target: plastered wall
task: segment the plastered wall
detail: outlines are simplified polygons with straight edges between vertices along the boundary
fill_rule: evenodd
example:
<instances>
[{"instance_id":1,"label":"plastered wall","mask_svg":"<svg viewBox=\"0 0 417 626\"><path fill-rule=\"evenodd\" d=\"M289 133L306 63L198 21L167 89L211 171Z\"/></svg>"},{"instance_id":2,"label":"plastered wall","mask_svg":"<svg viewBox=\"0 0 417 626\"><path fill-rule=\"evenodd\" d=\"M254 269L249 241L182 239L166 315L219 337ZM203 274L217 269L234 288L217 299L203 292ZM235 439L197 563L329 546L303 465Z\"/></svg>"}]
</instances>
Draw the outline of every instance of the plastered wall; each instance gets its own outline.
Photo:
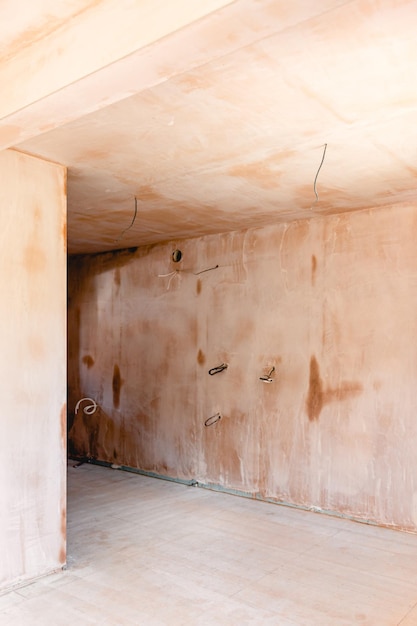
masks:
<instances>
[{"instance_id":1,"label":"plastered wall","mask_svg":"<svg viewBox=\"0 0 417 626\"><path fill-rule=\"evenodd\" d=\"M69 396L71 453L170 476L247 492L256 497L321 509L404 529L417 530L417 246L417 206L398 206L299 222L95 256L73 257L70 262L69 301ZM74 411L77 400L88 395L99 404L93 415ZM210 377L208 369L226 362L228 370ZM268 385L258 379L274 367L274 382ZM171 261L172 250L179 247L184 257L178 265ZM207 428L204 421L219 411L223 418ZM218 269L196 274L218 264Z\"/></svg>"},{"instance_id":2,"label":"plastered wall","mask_svg":"<svg viewBox=\"0 0 417 626\"><path fill-rule=\"evenodd\" d=\"M65 249L66 177L65 168L33 158L15 151L2 151L0 155L0 255L1 279L0 318L1 372L0 427L0 588L5 588L53 571L65 564L66 548L65 536L66 524L65 504L66 430L66 257Z\"/></svg>"}]
</instances>

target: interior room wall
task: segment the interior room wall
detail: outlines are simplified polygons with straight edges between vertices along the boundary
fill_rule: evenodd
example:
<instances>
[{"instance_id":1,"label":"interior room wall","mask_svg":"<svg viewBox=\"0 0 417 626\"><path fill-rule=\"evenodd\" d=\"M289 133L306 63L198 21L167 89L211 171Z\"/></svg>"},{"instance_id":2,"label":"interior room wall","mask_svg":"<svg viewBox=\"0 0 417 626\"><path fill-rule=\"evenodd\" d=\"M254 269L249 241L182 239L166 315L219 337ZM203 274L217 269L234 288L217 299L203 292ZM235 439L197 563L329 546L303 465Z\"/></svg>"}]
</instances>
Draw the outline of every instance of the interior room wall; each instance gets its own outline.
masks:
<instances>
[{"instance_id":1,"label":"interior room wall","mask_svg":"<svg viewBox=\"0 0 417 626\"><path fill-rule=\"evenodd\" d=\"M407 530L417 530L417 352L415 340L417 333L417 206L403 205L308 220L130 250L69 259L69 378L70 452L77 457L87 457L232 491L236 490L256 497L331 512ZM84 396L96 401L98 410L88 415L75 405ZM225 362L228 368L212 377L207 371ZM179 247L183 260L174 264L171 255ZM205 426L206 419L219 413L221 418L210 426ZM271 384L259 380L274 367Z\"/></svg>"},{"instance_id":2,"label":"interior room wall","mask_svg":"<svg viewBox=\"0 0 417 626\"><path fill-rule=\"evenodd\" d=\"M63 566L66 556L66 255L65 249L66 197L66 169L12 150L0 152L0 254L1 260L0 341L2 358L0 364L2 386L0 432L2 451L0 462L0 589L43 575Z\"/></svg>"}]
</instances>

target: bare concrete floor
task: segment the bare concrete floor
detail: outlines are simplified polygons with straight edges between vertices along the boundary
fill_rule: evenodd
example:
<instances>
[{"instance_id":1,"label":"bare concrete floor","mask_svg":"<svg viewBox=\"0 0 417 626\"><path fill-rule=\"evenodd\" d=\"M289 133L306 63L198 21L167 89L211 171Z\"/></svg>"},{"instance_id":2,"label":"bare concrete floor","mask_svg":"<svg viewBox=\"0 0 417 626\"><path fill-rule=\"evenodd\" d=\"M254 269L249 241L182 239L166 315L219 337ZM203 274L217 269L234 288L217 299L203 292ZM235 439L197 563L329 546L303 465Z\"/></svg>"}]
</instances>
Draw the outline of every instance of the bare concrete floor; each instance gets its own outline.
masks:
<instances>
[{"instance_id":1,"label":"bare concrete floor","mask_svg":"<svg viewBox=\"0 0 417 626\"><path fill-rule=\"evenodd\" d=\"M369 526L326 516L255 501L91 465L84 465L75 469L72 462L69 466L68 569L0 596L0 624L10 626L88 625L129 626L225 625L330 626L356 625L379 626L417 626L417 536Z\"/></svg>"}]
</instances>

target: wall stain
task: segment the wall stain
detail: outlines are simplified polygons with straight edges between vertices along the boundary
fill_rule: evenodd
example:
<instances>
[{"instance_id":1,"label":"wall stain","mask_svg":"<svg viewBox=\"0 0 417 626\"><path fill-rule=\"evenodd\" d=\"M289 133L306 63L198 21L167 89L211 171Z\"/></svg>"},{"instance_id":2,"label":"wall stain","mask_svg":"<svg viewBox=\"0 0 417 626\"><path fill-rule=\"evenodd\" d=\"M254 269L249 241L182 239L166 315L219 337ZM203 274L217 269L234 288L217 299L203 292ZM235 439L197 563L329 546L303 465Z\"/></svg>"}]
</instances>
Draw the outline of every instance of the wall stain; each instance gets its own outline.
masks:
<instances>
[{"instance_id":1,"label":"wall stain","mask_svg":"<svg viewBox=\"0 0 417 626\"><path fill-rule=\"evenodd\" d=\"M265 189L276 189L277 182L282 175L285 161L294 155L294 150L286 150L254 162L240 164L229 169L228 174L234 177L242 178L252 184Z\"/></svg>"},{"instance_id":2,"label":"wall stain","mask_svg":"<svg viewBox=\"0 0 417 626\"><path fill-rule=\"evenodd\" d=\"M6 59L10 58L21 52L47 36L54 36L57 30L61 29L65 23L66 23L94 7L100 4L100 0L93 0L92 2L84 3L81 9L74 11L70 10L66 11L62 14L48 15L32 27L20 32L10 43L7 49Z\"/></svg>"},{"instance_id":3,"label":"wall stain","mask_svg":"<svg viewBox=\"0 0 417 626\"><path fill-rule=\"evenodd\" d=\"M315 255L313 254L311 258L311 282L314 287L315 284L316 275L317 265L317 260Z\"/></svg>"},{"instance_id":4,"label":"wall stain","mask_svg":"<svg viewBox=\"0 0 417 626\"><path fill-rule=\"evenodd\" d=\"M62 545L60 549L58 560L58 561L61 565L65 564L66 558L66 549L64 545Z\"/></svg>"},{"instance_id":5,"label":"wall stain","mask_svg":"<svg viewBox=\"0 0 417 626\"><path fill-rule=\"evenodd\" d=\"M320 377L319 368L316 358L313 355L310 360L309 389L307 399L307 412L309 420L312 421L317 420L320 414L324 404L323 393L323 384Z\"/></svg>"},{"instance_id":6,"label":"wall stain","mask_svg":"<svg viewBox=\"0 0 417 626\"><path fill-rule=\"evenodd\" d=\"M85 355L82 360L82 361L88 368L89 369L93 366L95 362L92 356L90 355Z\"/></svg>"},{"instance_id":7,"label":"wall stain","mask_svg":"<svg viewBox=\"0 0 417 626\"><path fill-rule=\"evenodd\" d=\"M141 201L158 201L164 198L163 197L163 196L156 191L151 185L144 185L139 188L138 197L140 197Z\"/></svg>"},{"instance_id":8,"label":"wall stain","mask_svg":"<svg viewBox=\"0 0 417 626\"><path fill-rule=\"evenodd\" d=\"M120 287L121 281L121 276L120 269L118 266L115 270L114 275L114 282L117 287Z\"/></svg>"},{"instance_id":9,"label":"wall stain","mask_svg":"<svg viewBox=\"0 0 417 626\"><path fill-rule=\"evenodd\" d=\"M213 78L211 72L208 71L206 66L204 74L199 72L197 73L189 72L186 74L182 75L177 79L182 91L185 93L193 92L197 89L206 89L211 86L213 82Z\"/></svg>"},{"instance_id":10,"label":"wall stain","mask_svg":"<svg viewBox=\"0 0 417 626\"><path fill-rule=\"evenodd\" d=\"M120 393L123 382L121 378L119 366L116 363L114 366L112 383L113 393L113 407L118 408L120 404Z\"/></svg>"},{"instance_id":11,"label":"wall stain","mask_svg":"<svg viewBox=\"0 0 417 626\"><path fill-rule=\"evenodd\" d=\"M363 387L360 383L350 382L341 382L339 387L335 389L330 389L326 392L325 397L325 402L336 401L342 401L347 399L352 396L357 395L363 391Z\"/></svg>"},{"instance_id":12,"label":"wall stain","mask_svg":"<svg viewBox=\"0 0 417 626\"><path fill-rule=\"evenodd\" d=\"M204 352L200 349L199 349L197 357L197 361L200 365L204 365L206 361L206 358Z\"/></svg>"},{"instance_id":13,"label":"wall stain","mask_svg":"<svg viewBox=\"0 0 417 626\"><path fill-rule=\"evenodd\" d=\"M198 296L201 292L202 288L202 283L201 279L198 279L197 281L196 288L196 292Z\"/></svg>"},{"instance_id":14,"label":"wall stain","mask_svg":"<svg viewBox=\"0 0 417 626\"><path fill-rule=\"evenodd\" d=\"M310 421L317 421L322 410L325 405L331 402L338 401L342 401L357 395L363 391L363 387L359 382L342 381L338 387L334 389L330 388L326 390L323 387L323 382L320 376L319 366L315 356L313 355L310 360L309 388L307 397L306 408L308 417Z\"/></svg>"}]
</instances>

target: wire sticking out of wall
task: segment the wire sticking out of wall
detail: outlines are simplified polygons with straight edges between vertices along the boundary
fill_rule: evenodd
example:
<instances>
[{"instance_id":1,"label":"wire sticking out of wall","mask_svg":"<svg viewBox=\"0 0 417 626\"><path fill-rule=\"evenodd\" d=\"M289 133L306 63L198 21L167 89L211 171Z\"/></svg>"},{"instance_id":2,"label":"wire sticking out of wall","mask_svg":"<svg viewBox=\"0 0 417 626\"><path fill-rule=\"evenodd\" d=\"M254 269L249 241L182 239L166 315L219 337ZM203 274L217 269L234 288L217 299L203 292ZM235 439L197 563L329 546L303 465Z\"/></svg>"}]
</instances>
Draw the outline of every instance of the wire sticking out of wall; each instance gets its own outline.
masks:
<instances>
[{"instance_id":1,"label":"wire sticking out of wall","mask_svg":"<svg viewBox=\"0 0 417 626\"><path fill-rule=\"evenodd\" d=\"M193 272L194 275L199 275L203 273L211 271L216 269L220 267L219 266L217 263L215 266L196 272Z\"/></svg>"},{"instance_id":2,"label":"wire sticking out of wall","mask_svg":"<svg viewBox=\"0 0 417 626\"><path fill-rule=\"evenodd\" d=\"M207 427L211 426L219 421L221 418L222 417L220 413L216 413L216 414L206 419L204 423L205 427Z\"/></svg>"},{"instance_id":3,"label":"wire sticking out of wall","mask_svg":"<svg viewBox=\"0 0 417 626\"><path fill-rule=\"evenodd\" d=\"M228 368L228 364L226 363L222 363L221 365L210 369L208 373L212 376L217 374L223 371Z\"/></svg>"},{"instance_id":4,"label":"wire sticking out of wall","mask_svg":"<svg viewBox=\"0 0 417 626\"><path fill-rule=\"evenodd\" d=\"M316 198L311 208L312 209L319 200L319 196L317 190L317 182L318 176L323 164L325 157L328 143L325 143L322 158L315 177L313 187L314 193L316 197Z\"/></svg>"},{"instance_id":5,"label":"wire sticking out of wall","mask_svg":"<svg viewBox=\"0 0 417 626\"><path fill-rule=\"evenodd\" d=\"M88 405L83 407L83 412L88 415L90 415L94 413L97 409L97 404L95 400L91 398L87 397L82 397L77 403L75 407L75 414L77 414L79 409L82 402L87 401L92 403Z\"/></svg>"},{"instance_id":6,"label":"wire sticking out of wall","mask_svg":"<svg viewBox=\"0 0 417 626\"><path fill-rule=\"evenodd\" d=\"M270 369L270 370L267 375L264 375L260 377L260 380L265 383L272 383L273 381L272 375L275 371L275 366Z\"/></svg>"},{"instance_id":7,"label":"wire sticking out of wall","mask_svg":"<svg viewBox=\"0 0 417 626\"><path fill-rule=\"evenodd\" d=\"M197 272L192 272L191 270L183 269L179 269L163 274L158 274L158 277L162 278L169 277L168 283L167 286L167 290L169 290L172 281L175 275L180 275L180 273L187 273L192 274L196 276L206 272L208 272L216 269L220 267L217 263L217 265L212 267L201 270Z\"/></svg>"},{"instance_id":8,"label":"wire sticking out of wall","mask_svg":"<svg viewBox=\"0 0 417 626\"><path fill-rule=\"evenodd\" d=\"M173 279L175 275L179 275L180 270L175 270L166 274L158 274L158 277L169 277L168 283L167 286L167 290L169 290L172 280Z\"/></svg>"},{"instance_id":9,"label":"wire sticking out of wall","mask_svg":"<svg viewBox=\"0 0 417 626\"><path fill-rule=\"evenodd\" d=\"M137 198L135 195L134 202L134 214L132 220L130 224L121 234L118 239L115 240L115 243L119 242L123 237L126 232L132 228L135 222L137 215L138 206L137 203Z\"/></svg>"}]
</instances>

